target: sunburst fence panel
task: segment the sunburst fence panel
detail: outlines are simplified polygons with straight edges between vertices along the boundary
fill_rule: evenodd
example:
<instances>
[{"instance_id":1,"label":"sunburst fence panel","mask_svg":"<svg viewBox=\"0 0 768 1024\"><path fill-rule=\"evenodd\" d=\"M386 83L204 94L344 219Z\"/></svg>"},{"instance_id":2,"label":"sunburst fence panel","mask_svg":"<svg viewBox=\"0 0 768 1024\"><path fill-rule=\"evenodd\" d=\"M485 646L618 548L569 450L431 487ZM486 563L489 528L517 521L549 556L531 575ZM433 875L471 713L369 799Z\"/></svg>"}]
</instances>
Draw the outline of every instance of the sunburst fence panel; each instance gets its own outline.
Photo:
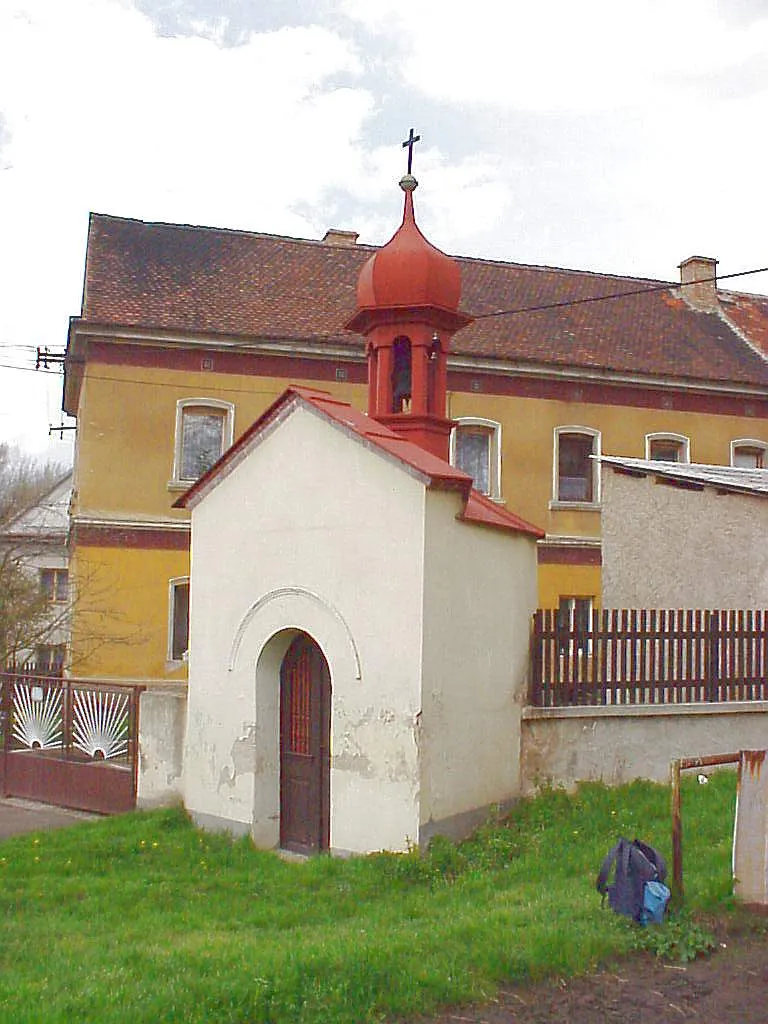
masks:
<instances>
[{"instance_id":1,"label":"sunburst fence panel","mask_svg":"<svg viewBox=\"0 0 768 1024\"><path fill-rule=\"evenodd\" d=\"M15 672L0 674L0 732L3 744L10 751L36 750L50 755L117 762L125 762L135 757L138 726L138 703L141 687L98 684L76 680L44 677Z\"/></svg>"}]
</instances>

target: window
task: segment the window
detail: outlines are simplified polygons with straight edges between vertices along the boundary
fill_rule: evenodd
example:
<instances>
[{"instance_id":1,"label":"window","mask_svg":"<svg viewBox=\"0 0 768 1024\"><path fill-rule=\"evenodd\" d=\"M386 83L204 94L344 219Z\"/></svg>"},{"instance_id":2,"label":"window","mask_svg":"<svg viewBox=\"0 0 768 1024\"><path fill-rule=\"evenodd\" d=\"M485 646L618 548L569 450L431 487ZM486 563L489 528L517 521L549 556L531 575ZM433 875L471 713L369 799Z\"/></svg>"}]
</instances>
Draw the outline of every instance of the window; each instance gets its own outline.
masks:
<instances>
[{"instance_id":1,"label":"window","mask_svg":"<svg viewBox=\"0 0 768 1024\"><path fill-rule=\"evenodd\" d=\"M168 656L170 661L179 662L183 660L189 646L189 577L174 579L170 581L169 605L169 633Z\"/></svg>"},{"instance_id":2,"label":"window","mask_svg":"<svg viewBox=\"0 0 768 1024\"><path fill-rule=\"evenodd\" d=\"M647 434L645 438L646 460L682 463L690 463L690 439L683 435L664 433Z\"/></svg>"},{"instance_id":3,"label":"window","mask_svg":"<svg viewBox=\"0 0 768 1024\"><path fill-rule=\"evenodd\" d=\"M763 469L768 468L768 443L751 439L740 439L731 442L731 466L736 467L754 469Z\"/></svg>"},{"instance_id":4,"label":"window","mask_svg":"<svg viewBox=\"0 0 768 1024\"><path fill-rule=\"evenodd\" d=\"M177 402L173 482L191 484L206 472L232 443L233 435L234 408L232 404L211 399L188 399Z\"/></svg>"},{"instance_id":5,"label":"window","mask_svg":"<svg viewBox=\"0 0 768 1024\"><path fill-rule=\"evenodd\" d=\"M591 457L600 455L600 433L590 428L572 427L562 427L555 430L554 475L553 487L555 503L596 505L599 501L599 461Z\"/></svg>"},{"instance_id":6,"label":"window","mask_svg":"<svg viewBox=\"0 0 768 1024\"><path fill-rule=\"evenodd\" d=\"M494 421L477 418L462 418L452 432L450 447L450 462L472 477L474 486L476 490L493 498L500 498L501 463L500 424Z\"/></svg>"},{"instance_id":7,"label":"window","mask_svg":"<svg viewBox=\"0 0 768 1024\"><path fill-rule=\"evenodd\" d=\"M568 646L569 640L572 639L574 648L580 651L588 649L589 643L588 634L592 627L594 597L580 597L564 596L559 598L557 625L562 634L559 642L560 650L565 651Z\"/></svg>"},{"instance_id":8,"label":"window","mask_svg":"<svg viewBox=\"0 0 768 1024\"><path fill-rule=\"evenodd\" d=\"M41 592L48 601L53 602L62 603L67 601L69 592L68 571L60 568L58 569L40 569L40 582Z\"/></svg>"},{"instance_id":9,"label":"window","mask_svg":"<svg viewBox=\"0 0 768 1024\"><path fill-rule=\"evenodd\" d=\"M35 651L35 659L34 668L37 674L46 675L61 676L63 672L63 668L66 654L66 646L63 644L49 644L38 646Z\"/></svg>"},{"instance_id":10,"label":"window","mask_svg":"<svg viewBox=\"0 0 768 1024\"><path fill-rule=\"evenodd\" d=\"M411 408L412 392L412 365L411 342L407 337L399 337L394 340L393 351L393 361L391 377L392 395L392 413L409 412Z\"/></svg>"}]
</instances>

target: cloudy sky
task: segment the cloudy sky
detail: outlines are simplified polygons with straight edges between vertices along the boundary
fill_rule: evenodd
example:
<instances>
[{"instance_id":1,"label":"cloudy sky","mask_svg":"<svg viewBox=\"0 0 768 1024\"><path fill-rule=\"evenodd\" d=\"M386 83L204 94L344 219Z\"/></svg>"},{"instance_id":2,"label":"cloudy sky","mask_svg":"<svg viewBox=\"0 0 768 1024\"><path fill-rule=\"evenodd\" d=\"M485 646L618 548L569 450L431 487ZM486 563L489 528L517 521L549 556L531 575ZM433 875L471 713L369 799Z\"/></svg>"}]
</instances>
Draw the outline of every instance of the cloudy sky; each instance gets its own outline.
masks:
<instances>
[{"instance_id":1,"label":"cloudy sky","mask_svg":"<svg viewBox=\"0 0 768 1024\"><path fill-rule=\"evenodd\" d=\"M471 4L440 0L0 0L0 441L14 441L31 450L66 455L73 438L50 445L47 425L60 422L61 379L33 371L37 346L63 352L69 316L79 313L88 211L145 219L211 225L320 239L329 226L357 230L362 242L385 242L399 223L404 156L399 144L412 125L423 137L414 157L419 221L432 242L452 253L675 280L679 261L692 254L717 257L721 275L768 265L765 126L768 122L768 1L752 0L475 0ZM768 274L739 279L729 286L768 293Z\"/></svg>"}]
</instances>

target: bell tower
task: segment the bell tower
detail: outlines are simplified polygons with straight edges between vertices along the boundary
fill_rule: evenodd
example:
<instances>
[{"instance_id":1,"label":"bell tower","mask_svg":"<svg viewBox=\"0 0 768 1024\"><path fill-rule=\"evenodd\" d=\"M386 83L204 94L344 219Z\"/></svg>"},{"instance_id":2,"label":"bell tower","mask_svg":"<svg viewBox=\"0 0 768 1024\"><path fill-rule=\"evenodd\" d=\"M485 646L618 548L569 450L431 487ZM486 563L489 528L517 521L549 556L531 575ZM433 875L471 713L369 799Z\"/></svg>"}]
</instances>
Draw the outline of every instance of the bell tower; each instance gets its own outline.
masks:
<instances>
[{"instance_id":1,"label":"bell tower","mask_svg":"<svg viewBox=\"0 0 768 1024\"><path fill-rule=\"evenodd\" d=\"M415 222L413 195L418 183L411 173L413 143L419 139L411 131L409 140L402 144L409 149L408 172L399 183L405 195L403 220L395 235L364 264L357 285L357 310L345 328L362 334L366 338L369 376L368 415L435 455L448 461L450 432L455 423L446 417L447 357L451 336L458 330L472 322L472 318L458 311L461 287L459 264L427 241Z\"/></svg>"}]
</instances>

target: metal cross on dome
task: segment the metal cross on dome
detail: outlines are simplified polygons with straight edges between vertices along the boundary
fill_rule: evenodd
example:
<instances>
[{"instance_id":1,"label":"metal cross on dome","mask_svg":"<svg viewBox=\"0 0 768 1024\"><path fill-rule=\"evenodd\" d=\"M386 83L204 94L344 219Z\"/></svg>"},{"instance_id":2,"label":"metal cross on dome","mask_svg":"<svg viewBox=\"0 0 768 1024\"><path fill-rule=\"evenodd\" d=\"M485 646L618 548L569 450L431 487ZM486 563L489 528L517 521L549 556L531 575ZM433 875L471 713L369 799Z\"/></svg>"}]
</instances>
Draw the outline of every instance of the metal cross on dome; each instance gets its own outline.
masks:
<instances>
[{"instance_id":1,"label":"metal cross on dome","mask_svg":"<svg viewBox=\"0 0 768 1024\"><path fill-rule=\"evenodd\" d=\"M412 127L409 132L409 138L402 143L402 148L408 148L408 157L407 172L410 176L412 172L413 147L415 143L421 140L421 135L414 135L414 130Z\"/></svg>"}]
</instances>

